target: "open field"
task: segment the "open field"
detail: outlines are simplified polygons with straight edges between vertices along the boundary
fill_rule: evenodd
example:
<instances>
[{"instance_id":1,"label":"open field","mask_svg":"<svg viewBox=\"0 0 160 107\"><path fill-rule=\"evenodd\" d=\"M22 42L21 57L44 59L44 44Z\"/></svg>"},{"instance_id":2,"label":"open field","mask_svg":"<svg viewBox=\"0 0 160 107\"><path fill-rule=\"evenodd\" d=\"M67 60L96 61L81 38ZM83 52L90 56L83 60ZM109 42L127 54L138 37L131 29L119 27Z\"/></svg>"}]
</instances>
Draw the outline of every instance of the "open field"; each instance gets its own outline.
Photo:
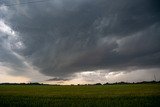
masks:
<instances>
[{"instance_id":1,"label":"open field","mask_svg":"<svg viewBox=\"0 0 160 107\"><path fill-rule=\"evenodd\" d=\"M84 86L58 86L36 85L0 85L0 107L14 106L27 107L34 106L43 107L54 106L75 107L108 107L106 106L113 107L159 107L160 103L160 84L158 83L156 84L134 84L118 85L114 85Z\"/></svg>"}]
</instances>

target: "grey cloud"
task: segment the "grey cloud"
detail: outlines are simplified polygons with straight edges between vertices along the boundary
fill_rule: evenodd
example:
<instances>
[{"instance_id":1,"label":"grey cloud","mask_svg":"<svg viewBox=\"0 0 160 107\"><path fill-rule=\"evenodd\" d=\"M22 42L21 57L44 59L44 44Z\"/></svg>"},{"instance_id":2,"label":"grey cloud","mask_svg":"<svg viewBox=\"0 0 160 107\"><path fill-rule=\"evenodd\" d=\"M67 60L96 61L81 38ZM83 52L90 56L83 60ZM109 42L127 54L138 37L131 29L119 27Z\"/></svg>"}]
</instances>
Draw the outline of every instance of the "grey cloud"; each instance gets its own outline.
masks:
<instances>
[{"instance_id":1,"label":"grey cloud","mask_svg":"<svg viewBox=\"0 0 160 107\"><path fill-rule=\"evenodd\" d=\"M5 22L1 16L0 18L0 64L1 62L0 66L8 67L12 72L9 72L13 75L20 75L24 74L27 68L28 68L26 64L24 63L27 62L23 59L24 58L15 52L13 50L18 46L17 43L20 43L18 39L18 38L15 33ZM18 51L20 49L19 47ZM0 10L1 11L4 9Z\"/></svg>"},{"instance_id":2,"label":"grey cloud","mask_svg":"<svg viewBox=\"0 0 160 107\"><path fill-rule=\"evenodd\" d=\"M16 52L23 56L28 60L35 66L40 69L40 72L46 75L50 75L54 76L63 77L69 76L75 73L88 70L108 69L112 70L117 69L126 69L134 67L138 68L151 67L160 67L160 53L159 33L160 25L160 10L156 2L158 1L148 0L149 1L143 0L97 0L55 0L47 2L16 6L8 7L14 15L6 19L10 24L14 30L18 32L26 48Z\"/></svg>"},{"instance_id":3,"label":"grey cloud","mask_svg":"<svg viewBox=\"0 0 160 107\"><path fill-rule=\"evenodd\" d=\"M53 78L46 80L47 81L68 81L70 79L58 78Z\"/></svg>"},{"instance_id":4,"label":"grey cloud","mask_svg":"<svg viewBox=\"0 0 160 107\"><path fill-rule=\"evenodd\" d=\"M159 51L160 41L159 43L160 38L159 34L160 32L160 28L159 23L157 26L157 22L155 25L151 26L150 27L146 29L136 33L132 35L121 39L117 41L119 46L118 46L117 50L121 53L126 54L138 54L138 53L143 55L151 53L155 53Z\"/></svg>"},{"instance_id":5,"label":"grey cloud","mask_svg":"<svg viewBox=\"0 0 160 107\"><path fill-rule=\"evenodd\" d=\"M17 54L3 46L4 44L3 45L1 44L5 42L1 41L0 46L0 61L4 67L5 66L6 66L12 69L13 69L13 70L12 74L15 75L19 75L23 74L26 70L25 70L27 67L23 60L18 56L17 55ZM0 41L2 39L0 36Z\"/></svg>"}]
</instances>

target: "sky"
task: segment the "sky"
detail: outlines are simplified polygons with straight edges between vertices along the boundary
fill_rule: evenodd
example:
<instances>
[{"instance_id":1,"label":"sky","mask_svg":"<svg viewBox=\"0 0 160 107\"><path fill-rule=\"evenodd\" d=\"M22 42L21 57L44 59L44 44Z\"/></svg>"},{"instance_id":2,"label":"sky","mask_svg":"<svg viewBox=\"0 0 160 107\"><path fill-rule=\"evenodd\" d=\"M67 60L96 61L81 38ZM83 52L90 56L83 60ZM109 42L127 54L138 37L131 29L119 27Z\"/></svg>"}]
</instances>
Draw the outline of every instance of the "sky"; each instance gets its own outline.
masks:
<instances>
[{"instance_id":1,"label":"sky","mask_svg":"<svg viewBox=\"0 0 160 107\"><path fill-rule=\"evenodd\" d=\"M127 82L134 82L160 80L160 4L160 0L33 0L0 0L0 83L7 82L18 82L16 83L25 82L39 82L51 84L76 84L116 82L124 81Z\"/></svg>"}]
</instances>

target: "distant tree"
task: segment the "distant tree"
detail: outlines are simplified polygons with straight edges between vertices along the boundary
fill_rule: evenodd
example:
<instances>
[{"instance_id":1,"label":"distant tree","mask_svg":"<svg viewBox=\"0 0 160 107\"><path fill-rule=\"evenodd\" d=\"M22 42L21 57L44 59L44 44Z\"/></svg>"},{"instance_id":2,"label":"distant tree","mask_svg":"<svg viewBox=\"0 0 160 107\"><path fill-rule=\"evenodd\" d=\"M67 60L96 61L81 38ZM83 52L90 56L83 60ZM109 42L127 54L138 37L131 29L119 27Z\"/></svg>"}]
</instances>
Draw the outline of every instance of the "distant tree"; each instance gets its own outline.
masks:
<instances>
[{"instance_id":1,"label":"distant tree","mask_svg":"<svg viewBox=\"0 0 160 107\"><path fill-rule=\"evenodd\" d=\"M27 85L42 85L42 84L35 82L34 83L30 83Z\"/></svg>"},{"instance_id":2,"label":"distant tree","mask_svg":"<svg viewBox=\"0 0 160 107\"><path fill-rule=\"evenodd\" d=\"M94 85L103 85L101 83L97 83Z\"/></svg>"},{"instance_id":3,"label":"distant tree","mask_svg":"<svg viewBox=\"0 0 160 107\"><path fill-rule=\"evenodd\" d=\"M108 81L107 83L102 84L104 85L109 85Z\"/></svg>"}]
</instances>

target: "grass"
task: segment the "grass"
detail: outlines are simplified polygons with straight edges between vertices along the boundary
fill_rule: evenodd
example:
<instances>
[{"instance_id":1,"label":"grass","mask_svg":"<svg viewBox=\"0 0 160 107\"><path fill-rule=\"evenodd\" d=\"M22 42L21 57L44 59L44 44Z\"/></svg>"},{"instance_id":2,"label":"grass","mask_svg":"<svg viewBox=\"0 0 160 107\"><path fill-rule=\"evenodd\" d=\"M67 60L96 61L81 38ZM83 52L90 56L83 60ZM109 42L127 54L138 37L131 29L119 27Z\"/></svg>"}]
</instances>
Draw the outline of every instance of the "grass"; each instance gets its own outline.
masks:
<instances>
[{"instance_id":1,"label":"grass","mask_svg":"<svg viewBox=\"0 0 160 107\"><path fill-rule=\"evenodd\" d=\"M55 86L33 85L0 85L0 107L8 107L6 106L15 107L22 107L20 106L27 107L34 106L43 107L159 107L160 103L160 84L128 84L124 85L114 85L86 86Z\"/></svg>"}]
</instances>

